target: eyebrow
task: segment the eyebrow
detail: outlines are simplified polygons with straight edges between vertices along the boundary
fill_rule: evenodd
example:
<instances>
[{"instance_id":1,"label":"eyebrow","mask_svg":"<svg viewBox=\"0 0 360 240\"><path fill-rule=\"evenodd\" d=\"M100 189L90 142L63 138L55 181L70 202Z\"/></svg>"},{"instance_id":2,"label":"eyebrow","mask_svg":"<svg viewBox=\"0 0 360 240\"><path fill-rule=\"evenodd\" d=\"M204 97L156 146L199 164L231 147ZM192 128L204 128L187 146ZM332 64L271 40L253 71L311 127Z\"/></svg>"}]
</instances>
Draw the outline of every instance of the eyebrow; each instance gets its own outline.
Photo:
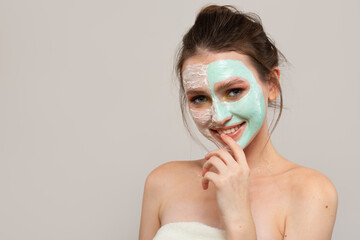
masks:
<instances>
[{"instance_id":1,"label":"eyebrow","mask_svg":"<svg viewBox=\"0 0 360 240\"><path fill-rule=\"evenodd\" d=\"M189 89L191 90L186 91L186 95L201 95L206 94L206 92L201 90L195 90Z\"/></svg>"},{"instance_id":2,"label":"eyebrow","mask_svg":"<svg viewBox=\"0 0 360 240\"><path fill-rule=\"evenodd\" d=\"M243 84L247 82L247 81L244 80L237 77L236 78L232 78L221 82L215 83L214 90L222 89L225 88L225 89L230 87L235 84Z\"/></svg>"}]
</instances>

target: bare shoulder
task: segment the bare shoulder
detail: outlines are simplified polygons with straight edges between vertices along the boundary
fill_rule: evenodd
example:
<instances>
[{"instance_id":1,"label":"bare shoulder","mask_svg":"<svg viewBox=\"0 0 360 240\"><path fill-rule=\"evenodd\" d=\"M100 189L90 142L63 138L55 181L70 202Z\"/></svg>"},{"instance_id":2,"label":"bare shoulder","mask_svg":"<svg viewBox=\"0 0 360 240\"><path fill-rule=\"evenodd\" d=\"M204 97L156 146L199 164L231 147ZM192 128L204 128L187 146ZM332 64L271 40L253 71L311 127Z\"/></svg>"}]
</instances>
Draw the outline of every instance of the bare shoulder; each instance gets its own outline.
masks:
<instances>
[{"instance_id":1,"label":"bare shoulder","mask_svg":"<svg viewBox=\"0 0 360 240\"><path fill-rule=\"evenodd\" d=\"M184 180L185 178L190 177L197 174L201 168L200 162L198 159L193 161L173 161L165 163L157 167L151 171L146 180L146 185L150 185L153 190L162 191L166 191L166 189L172 187L177 183Z\"/></svg>"},{"instance_id":2,"label":"bare shoulder","mask_svg":"<svg viewBox=\"0 0 360 240\"><path fill-rule=\"evenodd\" d=\"M287 187L288 191L288 200L284 228L284 237L289 240L310 239L328 240L331 239L333 228L335 223L338 205L338 195L335 186L329 178L319 171L290 162L289 162L287 169L282 176Z\"/></svg>"},{"instance_id":3,"label":"bare shoulder","mask_svg":"<svg viewBox=\"0 0 360 240\"><path fill-rule=\"evenodd\" d=\"M168 179L168 177L175 177L179 175L177 174L182 174L188 172L186 171L191 171L196 169L197 167L201 166L200 164L200 160L195 160L193 161L173 161L167 162L157 167L153 170L149 174L148 178L154 179L156 181L162 181L160 180L164 178Z\"/></svg>"},{"instance_id":4,"label":"bare shoulder","mask_svg":"<svg viewBox=\"0 0 360 240\"><path fill-rule=\"evenodd\" d=\"M296 239L331 239L332 232L335 222L338 204L338 197L336 189L334 185L328 177L316 170L301 166L297 166L289 172L290 176L289 177L291 185L290 198L290 202L287 214L286 223L286 233L289 240Z\"/></svg>"},{"instance_id":5,"label":"bare shoulder","mask_svg":"<svg viewBox=\"0 0 360 240\"><path fill-rule=\"evenodd\" d=\"M294 199L302 200L312 198L321 198L324 202L328 202L333 204L337 203L337 193L336 189L334 185L329 178L322 173L314 169L298 165L289 172L290 174L291 183L292 187L291 192L293 200Z\"/></svg>"},{"instance_id":6,"label":"bare shoulder","mask_svg":"<svg viewBox=\"0 0 360 240\"><path fill-rule=\"evenodd\" d=\"M160 227L161 225L161 210L164 202L175 192L181 192L176 190L183 185L184 179L187 180L188 176L193 175L192 172L196 174L197 164L198 161L175 161L163 164L151 171L146 180L144 189L142 209L140 228L140 239L152 239Z\"/></svg>"}]
</instances>

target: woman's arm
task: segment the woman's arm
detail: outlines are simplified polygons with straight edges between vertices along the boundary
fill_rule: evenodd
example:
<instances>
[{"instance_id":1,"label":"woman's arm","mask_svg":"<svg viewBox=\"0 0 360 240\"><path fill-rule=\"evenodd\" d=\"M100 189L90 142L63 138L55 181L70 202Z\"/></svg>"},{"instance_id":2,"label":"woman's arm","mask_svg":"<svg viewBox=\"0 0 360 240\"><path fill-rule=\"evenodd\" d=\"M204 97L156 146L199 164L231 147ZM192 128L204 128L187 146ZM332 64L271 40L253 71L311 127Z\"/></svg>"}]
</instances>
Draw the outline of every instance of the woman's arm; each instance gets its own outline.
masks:
<instances>
[{"instance_id":1,"label":"woman's arm","mask_svg":"<svg viewBox=\"0 0 360 240\"><path fill-rule=\"evenodd\" d=\"M221 133L221 137L230 149L233 155L224 149L220 149L212 151L205 156L206 161L203 166L203 189L207 189L210 181L215 185L218 207L219 205L220 214L225 226L227 240L233 240L237 239L246 240L257 240L256 230L250 206L249 187L249 178L250 170L246 160L246 157L241 147L230 137ZM218 172L210 171L213 166Z\"/></svg>"},{"instance_id":2,"label":"woman's arm","mask_svg":"<svg viewBox=\"0 0 360 240\"><path fill-rule=\"evenodd\" d=\"M287 240L331 240L332 233L335 221L338 203L337 193L335 187L328 178L319 172L314 170L311 174L303 178L303 182L297 182L294 186L292 193L291 201L287 218L286 223L284 239Z\"/></svg>"},{"instance_id":3,"label":"woman's arm","mask_svg":"<svg viewBox=\"0 0 360 240\"><path fill-rule=\"evenodd\" d=\"M145 185L143 197L141 219L139 237L140 240L152 240L155 235L157 231L160 227L159 212L160 201L159 196L158 178L157 169L156 169L150 173L146 180Z\"/></svg>"}]
</instances>

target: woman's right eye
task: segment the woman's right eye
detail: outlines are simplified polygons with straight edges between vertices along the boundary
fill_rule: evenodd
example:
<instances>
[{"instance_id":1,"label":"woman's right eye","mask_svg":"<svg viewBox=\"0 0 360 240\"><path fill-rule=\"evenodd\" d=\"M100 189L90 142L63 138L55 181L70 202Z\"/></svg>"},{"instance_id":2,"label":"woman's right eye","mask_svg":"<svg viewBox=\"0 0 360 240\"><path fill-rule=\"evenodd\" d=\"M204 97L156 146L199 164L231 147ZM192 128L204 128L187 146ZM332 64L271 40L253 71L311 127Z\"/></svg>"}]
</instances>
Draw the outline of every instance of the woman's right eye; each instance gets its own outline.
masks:
<instances>
[{"instance_id":1,"label":"woman's right eye","mask_svg":"<svg viewBox=\"0 0 360 240\"><path fill-rule=\"evenodd\" d=\"M196 96L192 98L191 99L190 101L195 104L200 104L206 102L208 100L206 96Z\"/></svg>"}]
</instances>

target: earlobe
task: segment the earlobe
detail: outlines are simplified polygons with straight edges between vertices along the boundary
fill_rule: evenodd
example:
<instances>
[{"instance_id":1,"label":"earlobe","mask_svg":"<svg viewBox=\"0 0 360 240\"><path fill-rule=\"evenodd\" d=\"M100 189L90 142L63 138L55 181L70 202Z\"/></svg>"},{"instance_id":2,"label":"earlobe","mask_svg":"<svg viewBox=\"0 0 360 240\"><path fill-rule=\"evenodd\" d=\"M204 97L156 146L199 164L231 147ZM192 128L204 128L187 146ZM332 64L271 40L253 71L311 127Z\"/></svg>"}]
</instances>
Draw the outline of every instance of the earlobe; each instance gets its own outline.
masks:
<instances>
[{"instance_id":1,"label":"earlobe","mask_svg":"<svg viewBox=\"0 0 360 240\"><path fill-rule=\"evenodd\" d=\"M269 101L275 101L277 98L279 94L280 88L280 71L278 67L275 67L269 74L269 92L268 97Z\"/></svg>"}]
</instances>

